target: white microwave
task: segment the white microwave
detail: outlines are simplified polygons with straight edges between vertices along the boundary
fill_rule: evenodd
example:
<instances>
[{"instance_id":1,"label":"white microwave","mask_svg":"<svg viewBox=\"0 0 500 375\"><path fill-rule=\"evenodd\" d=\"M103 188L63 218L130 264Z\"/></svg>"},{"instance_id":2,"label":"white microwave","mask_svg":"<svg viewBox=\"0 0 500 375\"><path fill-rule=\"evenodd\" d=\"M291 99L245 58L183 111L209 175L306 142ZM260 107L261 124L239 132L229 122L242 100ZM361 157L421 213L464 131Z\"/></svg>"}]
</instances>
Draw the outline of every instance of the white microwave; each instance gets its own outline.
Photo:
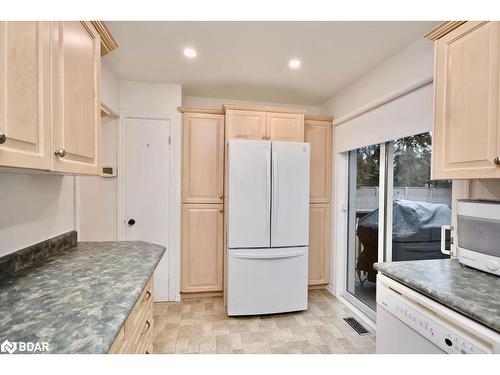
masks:
<instances>
[{"instance_id":1,"label":"white microwave","mask_svg":"<svg viewBox=\"0 0 500 375\"><path fill-rule=\"evenodd\" d=\"M457 212L457 229L456 233L458 241L457 246L457 255L460 263L495 275L500 276L500 202L493 201L471 200L459 200Z\"/></svg>"}]
</instances>

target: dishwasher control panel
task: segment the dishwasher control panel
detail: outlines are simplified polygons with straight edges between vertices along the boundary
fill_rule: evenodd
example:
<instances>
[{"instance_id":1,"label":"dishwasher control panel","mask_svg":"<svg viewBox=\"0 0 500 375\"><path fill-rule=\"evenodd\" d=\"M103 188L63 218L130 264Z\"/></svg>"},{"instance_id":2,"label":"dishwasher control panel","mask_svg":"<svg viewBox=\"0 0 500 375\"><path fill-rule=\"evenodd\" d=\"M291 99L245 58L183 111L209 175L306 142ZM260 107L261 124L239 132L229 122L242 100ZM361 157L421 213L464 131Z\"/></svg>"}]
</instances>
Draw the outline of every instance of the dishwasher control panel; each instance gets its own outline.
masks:
<instances>
[{"instance_id":1,"label":"dishwasher control panel","mask_svg":"<svg viewBox=\"0 0 500 375\"><path fill-rule=\"evenodd\" d=\"M467 340L430 318L430 317L407 304L402 298L398 296L398 292L392 290L388 291L383 288L377 291L378 295L378 303L389 312L395 316L410 327L435 345L444 351L451 354L476 354L485 352L475 345L469 340Z\"/></svg>"}]
</instances>

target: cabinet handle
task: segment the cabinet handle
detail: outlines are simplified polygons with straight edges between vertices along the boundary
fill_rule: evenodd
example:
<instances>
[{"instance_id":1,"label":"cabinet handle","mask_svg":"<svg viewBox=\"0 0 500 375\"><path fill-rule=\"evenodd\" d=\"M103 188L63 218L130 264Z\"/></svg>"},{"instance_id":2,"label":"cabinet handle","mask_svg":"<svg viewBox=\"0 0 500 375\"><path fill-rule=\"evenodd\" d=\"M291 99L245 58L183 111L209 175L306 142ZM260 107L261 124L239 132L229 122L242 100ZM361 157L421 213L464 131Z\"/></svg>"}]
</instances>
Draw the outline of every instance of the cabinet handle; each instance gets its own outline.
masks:
<instances>
[{"instance_id":1,"label":"cabinet handle","mask_svg":"<svg viewBox=\"0 0 500 375\"><path fill-rule=\"evenodd\" d=\"M219 209L218 211L219 213L223 213L225 211L223 209Z\"/></svg>"},{"instance_id":2,"label":"cabinet handle","mask_svg":"<svg viewBox=\"0 0 500 375\"><path fill-rule=\"evenodd\" d=\"M500 158L498 155L496 158L495 156L494 163L496 165L500 165Z\"/></svg>"},{"instance_id":3,"label":"cabinet handle","mask_svg":"<svg viewBox=\"0 0 500 375\"><path fill-rule=\"evenodd\" d=\"M141 302L143 302L143 303L147 301L151 298L151 294L152 295L150 291L146 291L145 295Z\"/></svg>"},{"instance_id":4,"label":"cabinet handle","mask_svg":"<svg viewBox=\"0 0 500 375\"><path fill-rule=\"evenodd\" d=\"M56 149L54 153L55 153L55 155L62 158L63 157L66 155L66 152L64 148L58 148L60 149Z\"/></svg>"},{"instance_id":5,"label":"cabinet handle","mask_svg":"<svg viewBox=\"0 0 500 375\"><path fill-rule=\"evenodd\" d=\"M2 144L6 142L6 135L4 133L0 133L0 144Z\"/></svg>"},{"instance_id":6,"label":"cabinet handle","mask_svg":"<svg viewBox=\"0 0 500 375\"><path fill-rule=\"evenodd\" d=\"M222 195L223 194L219 195L219 199L221 199L221 200L225 197Z\"/></svg>"},{"instance_id":7,"label":"cabinet handle","mask_svg":"<svg viewBox=\"0 0 500 375\"><path fill-rule=\"evenodd\" d=\"M148 319L146 322L146 327L142 333L141 332L141 337L147 334L149 331L151 327L151 324Z\"/></svg>"}]
</instances>

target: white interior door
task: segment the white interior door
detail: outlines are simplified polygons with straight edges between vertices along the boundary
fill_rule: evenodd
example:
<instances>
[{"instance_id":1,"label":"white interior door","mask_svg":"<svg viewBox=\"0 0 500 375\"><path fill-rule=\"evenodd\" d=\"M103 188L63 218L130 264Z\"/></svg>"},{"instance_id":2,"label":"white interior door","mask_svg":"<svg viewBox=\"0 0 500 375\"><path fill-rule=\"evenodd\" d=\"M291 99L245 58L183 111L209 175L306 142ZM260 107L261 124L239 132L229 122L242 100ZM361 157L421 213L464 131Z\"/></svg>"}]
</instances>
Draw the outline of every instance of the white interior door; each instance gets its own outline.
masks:
<instances>
[{"instance_id":1,"label":"white interior door","mask_svg":"<svg viewBox=\"0 0 500 375\"><path fill-rule=\"evenodd\" d=\"M308 143L296 142L272 142L272 182L271 227L271 247L307 246L309 242L309 188L310 148Z\"/></svg>"},{"instance_id":2,"label":"white interior door","mask_svg":"<svg viewBox=\"0 0 500 375\"><path fill-rule=\"evenodd\" d=\"M166 247L169 239L169 224L170 154L169 149L170 121L161 119L151 119L125 118L124 123L124 182L123 186L124 194L124 240L141 240L159 244ZM167 257L165 253L154 275L154 286L155 300L168 300L168 276Z\"/></svg>"},{"instance_id":3,"label":"white interior door","mask_svg":"<svg viewBox=\"0 0 500 375\"><path fill-rule=\"evenodd\" d=\"M270 222L271 160L271 143L267 141L237 140L230 140L228 146L229 172L228 203L228 248L268 248L270 244Z\"/></svg>"}]
</instances>

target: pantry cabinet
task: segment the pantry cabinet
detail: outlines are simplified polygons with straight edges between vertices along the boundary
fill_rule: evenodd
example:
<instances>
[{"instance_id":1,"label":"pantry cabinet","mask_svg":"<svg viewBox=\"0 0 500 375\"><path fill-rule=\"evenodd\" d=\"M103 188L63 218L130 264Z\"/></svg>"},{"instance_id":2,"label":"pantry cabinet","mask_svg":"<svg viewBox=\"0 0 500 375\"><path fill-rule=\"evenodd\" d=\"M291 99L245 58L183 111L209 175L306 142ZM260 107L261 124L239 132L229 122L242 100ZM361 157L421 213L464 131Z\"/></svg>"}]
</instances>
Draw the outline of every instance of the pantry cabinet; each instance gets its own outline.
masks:
<instances>
[{"instance_id":1,"label":"pantry cabinet","mask_svg":"<svg viewBox=\"0 0 500 375\"><path fill-rule=\"evenodd\" d=\"M500 120L499 116L500 46L500 22L450 22L442 24L426 36L435 41L435 91L432 163L432 179L443 179L500 178Z\"/></svg>"},{"instance_id":2,"label":"pantry cabinet","mask_svg":"<svg viewBox=\"0 0 500 375\"><path fill-rule=\"evenodd\" d=\"M257 106L229 105L224 105L223 108L225 115L226 139L268 140L283 141L304 141L304 109Z\"/></svg>"},{"instance_id":3,"label":"pantry cabinet","mask_svg":"<svg viewBox=\"0 0 500 375\"><path fill-rule=\"evenodd\" d=\"M183 203L223 203L224 174L224 116L216 114L184 112L182 116L182 199Z\"/></svg>"},{"instance_id":4,"label":"pantry cabinet","mask_svg":"<svg viewBox=\"0 0 500 375\"><path fill-rule=\"evenodd\" d=\"M329 283L330 245L330 228L331 216L329 203L317 203L310 205L309 230L309 260L308 265L309 285L322 285Z\"/></svg>"},{"instance_id":5,"label":"pantry cabinet","mask_svg":"<svg viewBox=\"0 0 500 375\"><path fill-rule=\"evenodd\" d=\"M310 143L310 203L331 202L332 166L332 119L313 117L306 117L305 124L304 141Z\"/></svg>"},{"instance_id":6,"label":"pantry cabinet","mask_svg":"<svg viewBox=\"0 0 500 375\"><path fill-rule=\"evenodd\" d=\"M54 151L53 164L53 170L59 172L66 172L82 174L98 174L99 127L100 123L100 36L90 22L69 21L53 23L52 40L52 61L53 89L52 106L53 110L52 129L52 143Z\"/></svg>"},{"instance_id":7,"label":"pantry cabinet","mask_svg":"<svg viewBox=\"0 0 500 375\"><path fill-rule=\"evenodd\" d=\"M222 291L223 287L223 253L224 235L223 204L184 204L182 211L182 248L181 261L182 265L181 288L181 293L204 292L213 292Z\"/></svg>"},{"instance_id":8,"label":"pantry cabinet","mask_svg":"<svg viewBox=\"0 0 500 375\"><path fill-rule=\"evenodd\" d=\"M0 22L0 166L39 169L49 170L51 161L50 140L50 22Z\"/></svg>"}]
</instances>

